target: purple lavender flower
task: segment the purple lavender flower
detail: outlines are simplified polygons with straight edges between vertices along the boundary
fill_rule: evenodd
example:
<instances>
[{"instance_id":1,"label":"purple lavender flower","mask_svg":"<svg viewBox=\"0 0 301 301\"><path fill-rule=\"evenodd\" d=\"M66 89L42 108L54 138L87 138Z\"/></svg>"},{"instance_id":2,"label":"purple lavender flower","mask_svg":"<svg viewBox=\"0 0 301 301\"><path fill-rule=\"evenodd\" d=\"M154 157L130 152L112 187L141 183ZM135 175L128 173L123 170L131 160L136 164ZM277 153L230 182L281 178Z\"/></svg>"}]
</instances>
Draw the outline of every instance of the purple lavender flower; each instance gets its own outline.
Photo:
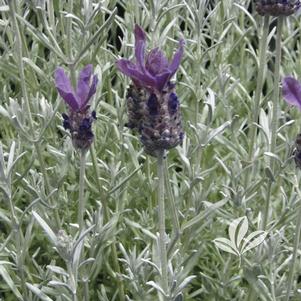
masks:
<instances>
[{"instance_id":1,"label":"purple lavender flower","mask_svg":"<svg viewBox=\"0 0 301 301\"><path fill-rule=\"evenodd\" d=\"M265 15L276 16L288 16L294 14L301 6L301 4L299 0L257 0L256 3L256 9L259 14L263 16Z\"/></svg>"},{"instance_id":2,"label":"purple lavender flower","mask_svg":"<svg viewBox=\"0 0 301 301\"><path fill-rule=\"evenodd\" d=\"M66 75L63 68L58 67L55 72L55 85L61 97L62 97L69 107L69 115L65 114L62 114L63 118L63 124L64 128L69 130L71 134L73 144L76 149L87 150L93 141L94 136L92 130L92 124L96 117L95 110L90 114L89 107L90 109L89 101L95 93L98 80L97 75L94 75L91 81L93 67L92 65L86 65L80 72L77 84L76 91L72 87L70 80Z\"/></svg>"},{"instance_id":3,"label":"purple lavender flower","mask_svg":"<svg viewBox=\"0 0 301 301\"><path fill-rule=\"evenodd\" d=\"M290 76L286 76L282 81L282 93L284 98L288 104L295 106L301 111L301 83L297 80ZM301 169L301 134L299 133L296 138L295 143L294 158L296 166Z\"/></svg>"},{"instance_id":4,"label":"purple lavender flower","mask_svg":"<svg viewBox=\"0 0 301 301\"><path fill-rule=\"evenodd\" d=\"M298 108L301 112L301 83L297 80L289 75L282 80L282 93L284 98L288 104L298 107Z\"/></svg>"},{"instance_id":5,"label":"purple lavender flower","mask_svg":"<svg viewBox=\"0 0 301 301\"><path fill-rule=\"evenodd\" d=\"M134 63L126 59L121 59L117 61L117 67L121 72L130 77L138 88L145 88L152 90L162 91L175 73L179 67L181 59L183 55L184 47L184 40L181 39L179 43L179 48L175 54L171 62L169 62L162 51L158 47L152 50L145 56L146 35L141 26L135 25L134 33L135 35L135 54L136 62Z\"/></svg>"},{"instance_id":6,"label":"purple lavender flower","mask_svg":"<svg viewBox=\"0 0 301 301\"><path fill-rule=\"evenodd\" d=\"M184 41L180 40L179 47L170 63L162 51L158 48L154 48L145 56L146 35L142 28L135 24L135 63L129 60L123 59L118 60L116 64L118 69L123 73L131 78L133 83L128 90L127 97L128 119L129 117L128 127L138 131L145 151L152 156L156 156L164 150L173 148L182 142L184 135L182 126L179 100L175 92L175 84L171 83L170 80L179 67L181 59L183 55Z\"/></svg>"}]
</instances>

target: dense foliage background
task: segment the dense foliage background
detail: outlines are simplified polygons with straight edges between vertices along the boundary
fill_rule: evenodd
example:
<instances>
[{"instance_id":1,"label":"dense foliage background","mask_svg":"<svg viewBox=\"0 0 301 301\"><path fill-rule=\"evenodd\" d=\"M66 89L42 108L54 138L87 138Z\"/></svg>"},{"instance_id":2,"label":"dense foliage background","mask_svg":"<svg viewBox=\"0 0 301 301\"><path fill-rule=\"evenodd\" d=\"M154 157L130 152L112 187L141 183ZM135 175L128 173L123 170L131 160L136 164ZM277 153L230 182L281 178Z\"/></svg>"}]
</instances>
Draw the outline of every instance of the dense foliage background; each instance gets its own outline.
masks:
<instances>
[{"instance_id":1,"label":"dense foliage background","mask_svg":"<svg viewBox=\"0 0 301 301\"><path fill-rule=\"evenodd\" d=\"M0 300L122 300L121 289L129 300L160 300L158 271L159 259L157 248L158 237L156 161L144 154L138 137L125 126L127 121L125 95L130 81L116 70L115 63L118 57L133 57L133 29L136 22L148 32L149 48L160 46L170 58L182 36L185 40L185 54L176 81L186 134L183 145L168 153L168 179L166 191L170 300L283 300L288 286L297 216L300 206L299 176L291 159L294 140L300 129L300 112L287 106L282 100L278 126L276 148L272 153L268 143L271 136L275 61L275 35L276 18L270 18L266 69L260 107L260 117L255 125L253 118L254 94L259 67L259 42L264 18L256 14L252 1L160 0L147 1L131 0L76 1L36 0L0 0L0 121L0 192ZM79 155L73 148L68 132L62 127L62 113L68 110L55 89L53 76L56 66L62 66L68 72L78 72L84 65L92 63L100 81L92 106L98 118L94 125L95 141L86 161L85 196L87 203L85 217L87 232L79 237L77 223ZM263 243L240 257L217 248L214 239L228 236L229 223L245 215L249 223L248 234L264 229L267 235ZM282 58L280 74L300 75L300 17L292 16L284 20L282 39ZM297 259L290 301L300 299L300 260ZM257 127L255 152L250 132L251 127ZM267 224L263 226L263 213L269 199ZM178 223L173 214L171 200L175 201ZM107 217L104 213L104 203L110 209ZM60 224L58 229L55 217L56 213Z\"/></svg>"}]
</instances>

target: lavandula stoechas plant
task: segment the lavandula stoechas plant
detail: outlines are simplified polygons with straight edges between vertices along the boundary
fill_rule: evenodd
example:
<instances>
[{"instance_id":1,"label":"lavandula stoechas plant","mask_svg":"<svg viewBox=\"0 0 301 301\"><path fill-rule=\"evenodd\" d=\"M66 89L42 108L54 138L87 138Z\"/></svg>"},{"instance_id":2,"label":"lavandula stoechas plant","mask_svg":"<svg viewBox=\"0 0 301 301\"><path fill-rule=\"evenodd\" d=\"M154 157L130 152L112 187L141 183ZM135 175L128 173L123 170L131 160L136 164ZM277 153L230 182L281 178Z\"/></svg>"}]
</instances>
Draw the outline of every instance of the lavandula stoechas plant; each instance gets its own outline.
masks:
<instances>
[{"instance_id":1,"label":"lavandula stoechas plant","mask_svg":"<svg viewBox=\"0 0 301 301\"><path fill-rule=\"evenodd\" d=\"M282 94L287 103L290 105L296 106L301 112L301 82L290 76L286 76L282 81ZM297 219L295 235L295 239L293 253L287 287L286 301L290 300L291 289L293 284L294 274L297 257L299 247L301 228L301 207L299 204L299 211L297 215ZM295 144L294 160L297 168L301 169L301 132L297 136ZM301 194L299 189L298 184L296 184L296 188L298 192L299 198ZM298 183L298 179L296 182Z\"/></svg>"},{"instance_id":2,"label":"lavandula stoechas plant","mask_svg":"<svg viewBox=\"0 0 301 301\"><path fill-rule=\"evenodd\" d=\"M181 122L180 105L178 98L175 92L175 84L171 82L171 79L179 67L184 49L184 40L180 40L178 49L170 63L160 48L154 48L145 56L146 34L141 27L135 25L134 33L135 35L135 62L125 59L121 59L117 61L117 68L123 73L132 79L132 83L127 92L128 127L139 132L141 136L140 138L146 153L157 158L158 174L158 210L159 232L159 248L161 272L161 287L165 295L169 295L168 288L167 254L166 247L165 220L164 189L164 167L165 151L175 147L182 142L184 134Z\"/></svg>"},{"instance_id":3,"label":"lavandula stoechas plant","mask_svg":"<svg viewBox=\"0 0 301 301\"><path fill-rule=\"evenodd\" d=\"M56 87L59 93L69 107L69 115L65 114L62 115L64 120L63 123L64 128L69 130L71 134L73 144L76 149L84 151L88 149L93 141L94 136L92 130L92 124L96 117L95 111L90 112L89 110L90 106L89 101L95 93L98 80L97 76L95 74L91 81L93 66L89 64L83 68L80 72L77 84L76 92L72 86L70 80L66 75L63 68L57 68L55 72L55 81Z\"/></svg>"},{"instance_id":4,"label":"lavandula stoechas plant","mask_svg":"<svg viewBox=\"0 0 301 301\"><path fill-rule=\"evenodd\" d=\"M257 0L256 3L256 9L259 14L263 16L267 15L272 16L288 16L294 14L301 6L301 4L299 0Z\"/></svg>"},{"instance_id":5,"label":"lavandula stoechas plant","mask_svg":"<svg viewBox=\"0 0 301 301\"><path fill-rule=\"evenodd\" d=\"M84 224L83 220L85 207L84 196L85 159L86 153L93 141L94 137L92 130L92 124L95 119L96 121L96 115L95 111L90 112L90 106L89 101L95 93L98 79L95 74L92 78L93 67L90 63L80 71L76 89L76 91L72 86L70 79L66 75L63 69L59 67L55 72L55 81L56 87L59 93L69 107L69 115L63 113L63 124L64 128L69 130L71 134L72 142L75 148L80 151L80 169L79 192L78 224L80 232L83 230Z\"/></svg>"},{"instance_id":6,"label":"lavandula stoechas plant","mask_svg":"<svg viewBox=\"0 0 301 301\"><path fill-rule=\"evenodd\" d=\"M128 123L128 127L138 131L141 135L141 141L144 146L145 152L153 156L157 156L158 152L173 148L182 142L184 133L181 125L180 104L177 96L175 92L175 84L171 83L171 79L179 67L183 53L184 41L180 40L179 48L170 63L159 48L154 48L145 56L146 35L142 28L136 25L134 30L135 36L135 55L136 59L135 63L126 59L121 59L117 61L117 68L123 73L131 78L133 82L130 86L127 93Z\"/></svg>"}]
</instances>

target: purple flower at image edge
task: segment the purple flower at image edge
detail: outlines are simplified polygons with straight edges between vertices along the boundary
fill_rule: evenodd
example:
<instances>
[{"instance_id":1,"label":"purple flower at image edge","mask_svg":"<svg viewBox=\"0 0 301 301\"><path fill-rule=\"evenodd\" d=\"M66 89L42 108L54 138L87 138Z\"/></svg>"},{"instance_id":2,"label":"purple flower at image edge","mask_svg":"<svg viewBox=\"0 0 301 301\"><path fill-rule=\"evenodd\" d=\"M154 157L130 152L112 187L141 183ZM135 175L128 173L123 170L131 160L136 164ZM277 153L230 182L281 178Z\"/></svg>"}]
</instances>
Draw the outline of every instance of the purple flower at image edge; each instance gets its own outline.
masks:
<instances>
[{"instance_id":1,"label":"purple flower at image edge","mask_svg":"<svg viewBox=\"0 0 301 301\"><path fill-rule=\"evenodd\" d=\"M291 76L287 76L283 78L282 83L282 94L286 102L291 105L296 106L301 112L301 83L297 80Z\"/></svg>"},{"instance_id":2,"label":"purple flower at image edge","mask_svg":"<svg viewBox=\"0 0 301 301\"><path fill-rule=\"evenodd\" d=\"M179 67L184 50L184 41L182 38L179 43L179 47L170 63L163 52L158 48L153 49L145 56L146 35L141 26L135 25L134 33L135 37L135 62L125 59L119 59L116 64L118 69L127 76L131 78L136 86L142 88L146 88L152 90L162 91Z\"/></svg>"},{"instance_id":3,"label":"purple flower at image edge","mask_svg":"<svg viewBox=\"0 0 301 301\"><path fill-rule=\"evenodd\" d=\"M55 72L55 84L59 94L69 107L69 115L62 113L63 121L63 125L65 129L70 131L73 144L76 149L87 150L93 142L94 136L92 129L92 124L95 119L96 121L96 115L95 111L89 112L89 101L96 92L96 88L98 81L97 75L92 76L93 67L90 63L80 71L78 80L76 90L72 87L70 79L67 76L63 68L58 67Z\"/></svg>"}]
</instances>

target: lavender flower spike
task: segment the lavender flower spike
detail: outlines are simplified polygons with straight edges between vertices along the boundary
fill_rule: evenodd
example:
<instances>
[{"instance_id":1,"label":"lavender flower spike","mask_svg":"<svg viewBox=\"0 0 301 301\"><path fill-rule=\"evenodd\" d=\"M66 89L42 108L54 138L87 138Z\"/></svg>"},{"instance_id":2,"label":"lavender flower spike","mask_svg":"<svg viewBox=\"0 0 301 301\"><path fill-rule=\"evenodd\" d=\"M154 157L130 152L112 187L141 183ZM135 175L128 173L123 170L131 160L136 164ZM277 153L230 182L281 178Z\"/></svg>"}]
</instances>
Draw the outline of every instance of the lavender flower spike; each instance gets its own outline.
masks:
<instances>
[{"instance_id":1,"label":"lavender flower spike","mask_svg":"<svg viewBox=\"0 0 301 301\"><path fill-rule=\"evenodd\" d=\"M146 88L153 91L155 90L162 91L177 70L180 64L184 49L184 40L180 40L179 47L170 63L160 49L156 48L150 51L146 57L145 55L146 35L141 26L135 25L134 33L135 35L135 62L125 59L118 60L116 64L118 69L123 73L131 78L136 86L140 88Z\"/></svg>"},{"instance_id":2,"label":"lavender flower spike","mask_svg":"<svg viewBox=\"0 0 301 301\"><path fill-rule=\"evenodd\" d=\"M301 112L301 83L297 80L289 75L282 80L282 93L284 98L288 104L298 107L298 108Z\"/></svg>"},{"instance_id":3,"label":"lavender flower spike","mask_svg":"<svg viewBox=\"0 0 301 301\"><path fill-rule=\"evenodd\" d=\"M93 141L94 136L92 130L92 123L97 118L94 110L91 114L89 111L90 106L89 101L95 93L98 80L96 75L92 76L93 66L89 64L80 71L77 83L76 92L72 86L70 80L66 75L63 68L58 67L55 72L55 84L59 94L64 100L69 107L69 115L65 114L62 114L63 118L63 124L64 128L69 130L71 134L73 144L76 149L87 150Z\"/></svg>"},{"instance_id":4,"label":"lavender flower spike","mask_svg":"<svg viewBox=\"0 0 301 301\"><path fill-rule=\"evenodd\" d=\"M179 67L184 51L184 41L180 39L179 47L171 61L168 60L162 51L158 48L152 49L149 53L145 54L146 35L142 28L136 25L134 30L135 38L135 62L125 59L118 60L116 64L118 69L123 73L131 78L133 82L127 91L128 127L137 131L140 133L140 139L144 147L145 152L150 155L155 156L159 155L162 151L173 148L182 142L184 135L181 118L180 103L175 90L175 84L169 82Z\"/></svg>"}]
</instances>

